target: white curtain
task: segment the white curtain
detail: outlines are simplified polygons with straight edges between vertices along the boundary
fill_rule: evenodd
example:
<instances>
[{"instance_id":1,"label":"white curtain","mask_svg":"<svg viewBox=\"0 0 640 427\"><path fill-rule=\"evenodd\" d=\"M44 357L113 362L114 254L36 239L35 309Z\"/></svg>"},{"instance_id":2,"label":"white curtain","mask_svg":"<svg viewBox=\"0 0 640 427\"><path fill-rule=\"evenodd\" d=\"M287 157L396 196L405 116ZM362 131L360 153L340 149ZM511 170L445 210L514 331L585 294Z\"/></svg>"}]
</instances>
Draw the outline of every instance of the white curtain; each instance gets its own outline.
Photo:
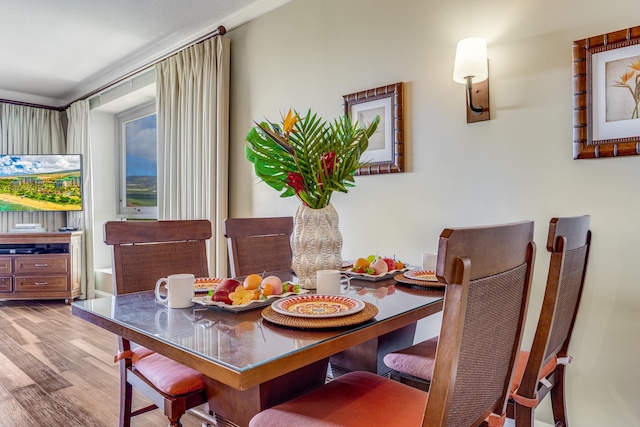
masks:
<instances>
[{"instance_id":1,"label":"white curtain","mask_svg":"<svg viewBox=\"0 0 640 427\"><path fill-rule=\"evenodd\" d=\"M222 230L222 223L228 214L229 86L229 69L230 39L218 36L192 46L156 65L158 150L158 219L210 219L213 227L213 236L208 247L210 274L217 277L226 277L227 265L226 243Z\"/></svg>"},{"instance_id":2,"label":"white curtain","mask_svg":"<svg viewBox=\"0 0 640 427\"><path fill-rule=\"evenodd\" d=\"M90 137L90 109L88 100L83 100L73 103L68 110L67 154L82 154L83 180L82 184L83 208L82 212L67 212L67 225L83 230L82 253L82 293L84 298L91 299L95 298L94 261L93 252L93 211L94 207L93 196L92 161Z\"/></svg>"},{"instance_id":3,"label":"white curtain","mask_svg":"<svg viewBox=\"0 0 640 427\"><path fill-rule=\"evenodd\" d=\"M6 103L0 103L0 154L61 154L66 153L64 136L61 118L61 112L54 110L17 105ZM1 212L0 217L0 232L9 232L16 223L39 223L48 231L55 231L59 228L67 225L64 212Z\"/></svg>"}]
</instances>

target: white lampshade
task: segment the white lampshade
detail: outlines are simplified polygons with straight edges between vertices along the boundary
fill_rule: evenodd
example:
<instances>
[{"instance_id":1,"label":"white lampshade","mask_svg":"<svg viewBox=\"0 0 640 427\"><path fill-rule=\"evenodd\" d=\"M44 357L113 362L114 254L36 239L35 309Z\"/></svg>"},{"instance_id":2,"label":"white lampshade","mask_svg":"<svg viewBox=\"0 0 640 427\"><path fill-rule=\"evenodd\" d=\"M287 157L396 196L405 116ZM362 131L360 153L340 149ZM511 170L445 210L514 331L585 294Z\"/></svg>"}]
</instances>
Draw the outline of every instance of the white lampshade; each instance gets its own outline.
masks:
<instances>
[{"instance_id":1,"label":"white lampshade","mask_svg":"<svg viewBox=\"0 0 640 427\"><path fill-rule=\"evenodd\" d=\"M488 76L487 53L486 40L479 38L467 38L458 42L457 47L454 67L453 80L459 83L466 84L465 77L472 76L474 83L480 82L486 80Z\"/></svg>"}]
</instances>

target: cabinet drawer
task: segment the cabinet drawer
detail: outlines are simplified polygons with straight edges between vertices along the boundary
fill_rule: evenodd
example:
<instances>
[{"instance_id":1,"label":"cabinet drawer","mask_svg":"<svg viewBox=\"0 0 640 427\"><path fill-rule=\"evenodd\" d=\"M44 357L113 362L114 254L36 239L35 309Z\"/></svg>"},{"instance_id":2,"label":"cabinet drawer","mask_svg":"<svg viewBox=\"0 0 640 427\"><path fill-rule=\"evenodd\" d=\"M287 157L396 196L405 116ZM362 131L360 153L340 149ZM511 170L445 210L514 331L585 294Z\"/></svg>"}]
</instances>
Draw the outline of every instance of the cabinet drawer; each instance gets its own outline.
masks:
<instances>
[{"instance_id":1,"label":"cabinet drawer","mask_svg":"<svg viewBox=\"0 0 640 427\"><path fill-rule=\"evenodd\" d=\"M15 263L15 275L38 274L52 274L61 273L66 274L68 271L68 255L52 256L39 256L34 255L30 256L16 257L14 261Z\"/></svg>"},{"instance_id":2,"label":"cabinet drawer","mask_svg":"<svg viewBox=\"0 0 640 427\"><path fill-rule=\"evenodd\" d=\"M23 277L15 276L15 292L31 292L36 291L40 292L55 291L63 291L67 290L67 276L45 276Z\"/></svg>"},{"instance_id":3,"label":"cabinet drawer","mask_svg":"<svg viewBox=\"0 0 640 427\"><path fill-rule=\"evenodd\" d=\"M11 274L12 270L11 265L12 265L11 260L11 258L1 257L0 260L0 275L6 275Z\"/></svg>"},{"instance_id":4,"label":"cabinet drawer","mask_svg":"<svg viewBox=\"0 0 640 427\"><path fill-rule=\"evenodd\" d=\"M12 291L11 282L11 277L0 277L0 292L10 292Z\"/></svg>"}]
</instances>

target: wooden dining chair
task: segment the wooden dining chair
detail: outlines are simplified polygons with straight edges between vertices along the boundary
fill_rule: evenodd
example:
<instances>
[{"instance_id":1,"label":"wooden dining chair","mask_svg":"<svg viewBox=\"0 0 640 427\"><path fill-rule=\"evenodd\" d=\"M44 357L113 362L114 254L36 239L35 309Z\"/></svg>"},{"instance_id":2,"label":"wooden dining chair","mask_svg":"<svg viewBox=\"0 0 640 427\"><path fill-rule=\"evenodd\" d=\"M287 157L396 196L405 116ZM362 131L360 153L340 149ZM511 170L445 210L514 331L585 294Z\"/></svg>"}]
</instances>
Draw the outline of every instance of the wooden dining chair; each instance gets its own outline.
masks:
<instances>
[{"instance_id":1,"label":"wooden dining chair","mask_svg":"<svg viewBox=\"0 0 640 427\"><path fill-rule=\"evenodd\" d=\"M104 242L113 247L113 282L114 296L135 292L153 290L158 279L174 273L191 273L198 277L208 277L208 262L206 252L206 241L212 234L209 220L178 220L174 221L115 221L104 223ZM201 373L141 346L137 346L126 339L118 337L119 353L115 360L120 360L120 427L130 427L132 417L160 407L169 420L169 426L181 426L180 419L187 410L207 402L204 380ZM133 386L153 403L132 411Z\"/></svg>"},{"instance_id":2,"label":"wooden dining chair","mask_svg":"<svg viewBox=\"0 0 640 427\"><path fill-rule=\"evenodd\" d=\"M291 265L292 255L290 240L293 229L293 217L268 217L258 218L227 218L223 224L224 234L227 240L231 277L241 278L253 273L278 276L283 280L290 280L293 273Z\"/></svg>"},{"instance_id":3,"label":"wooden dining chair","mask_svg":"<svg viewBox=\"0 0 640 427\"><path fill-rule=\"evenodd\" d=\"M568 350L579 307L585 280L591 242L590 215L575 217L553 218L550 223L547 241L547 249L551 254L547 283L539 319L530 352L521 351L517 364L508 413L510 418L515 418L516 427L530 427L534 425L534 410L545 396L550 393L555 427L568 427L565 393L565 365L572 360Z\"/></svg>"},{"instance_id":4,"label":"wooden dining chair","mask_svg":"<svg viewBox=\"0 0 640 427\"><path fill-rule=\"evenodd\" d=\"M547 249L551 254L545 294L531 351L521 351L517 361L507 412L508 418L515 418L517 427L533 425L534 411L540 400L550 392L554 417L556 426L567 426L567 421L564 386L565 364L571 359L567 352L580 301L588 262L591 237L589 216L574 217L553 218L550 222L547 240ZM438 336L403 350L385 355L384 362L392 369L390 377L396 380L427 391L431 382L438 341Z\"/></svg>"},{"instance_id":5,"label":"wooden dining chair","mask_svg":"<svg viewBox=\"0 0 640 427\"><path fill-rule=\"evenodd\" d=\"M503 423L513 369L520 345L527 305L535 252L532 221L484 227L445 229L440 236L437 275L446 284L443 318L431 389L428 393L369 372L350 372L310 392L257 414L249 423L249 427L312 426L316 427L343 426L353 427L386 426L461 427L478 426L488 418L491 426Z\"/></svg>"}]
</instances>

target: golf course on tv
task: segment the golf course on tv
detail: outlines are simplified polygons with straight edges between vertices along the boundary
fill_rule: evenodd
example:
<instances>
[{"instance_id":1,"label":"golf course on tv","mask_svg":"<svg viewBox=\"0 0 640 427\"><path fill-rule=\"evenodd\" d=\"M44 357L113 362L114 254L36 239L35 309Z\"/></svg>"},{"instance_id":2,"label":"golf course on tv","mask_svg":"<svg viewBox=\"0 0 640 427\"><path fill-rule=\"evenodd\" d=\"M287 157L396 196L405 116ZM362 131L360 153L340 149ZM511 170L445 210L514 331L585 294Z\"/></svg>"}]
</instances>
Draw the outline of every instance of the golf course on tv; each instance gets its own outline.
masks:
<instances>
[{"instance_id":1,"label":"golf course on tv","mask_svg":"<svg viewBox=\"0 0 640 427\"><path fill-rule=\"evenodd\" d=\"M81 187L81 170L46 173L4 175L0 176L0 211L59 211L82 210Z\"/></svg>"}]
</instances>

